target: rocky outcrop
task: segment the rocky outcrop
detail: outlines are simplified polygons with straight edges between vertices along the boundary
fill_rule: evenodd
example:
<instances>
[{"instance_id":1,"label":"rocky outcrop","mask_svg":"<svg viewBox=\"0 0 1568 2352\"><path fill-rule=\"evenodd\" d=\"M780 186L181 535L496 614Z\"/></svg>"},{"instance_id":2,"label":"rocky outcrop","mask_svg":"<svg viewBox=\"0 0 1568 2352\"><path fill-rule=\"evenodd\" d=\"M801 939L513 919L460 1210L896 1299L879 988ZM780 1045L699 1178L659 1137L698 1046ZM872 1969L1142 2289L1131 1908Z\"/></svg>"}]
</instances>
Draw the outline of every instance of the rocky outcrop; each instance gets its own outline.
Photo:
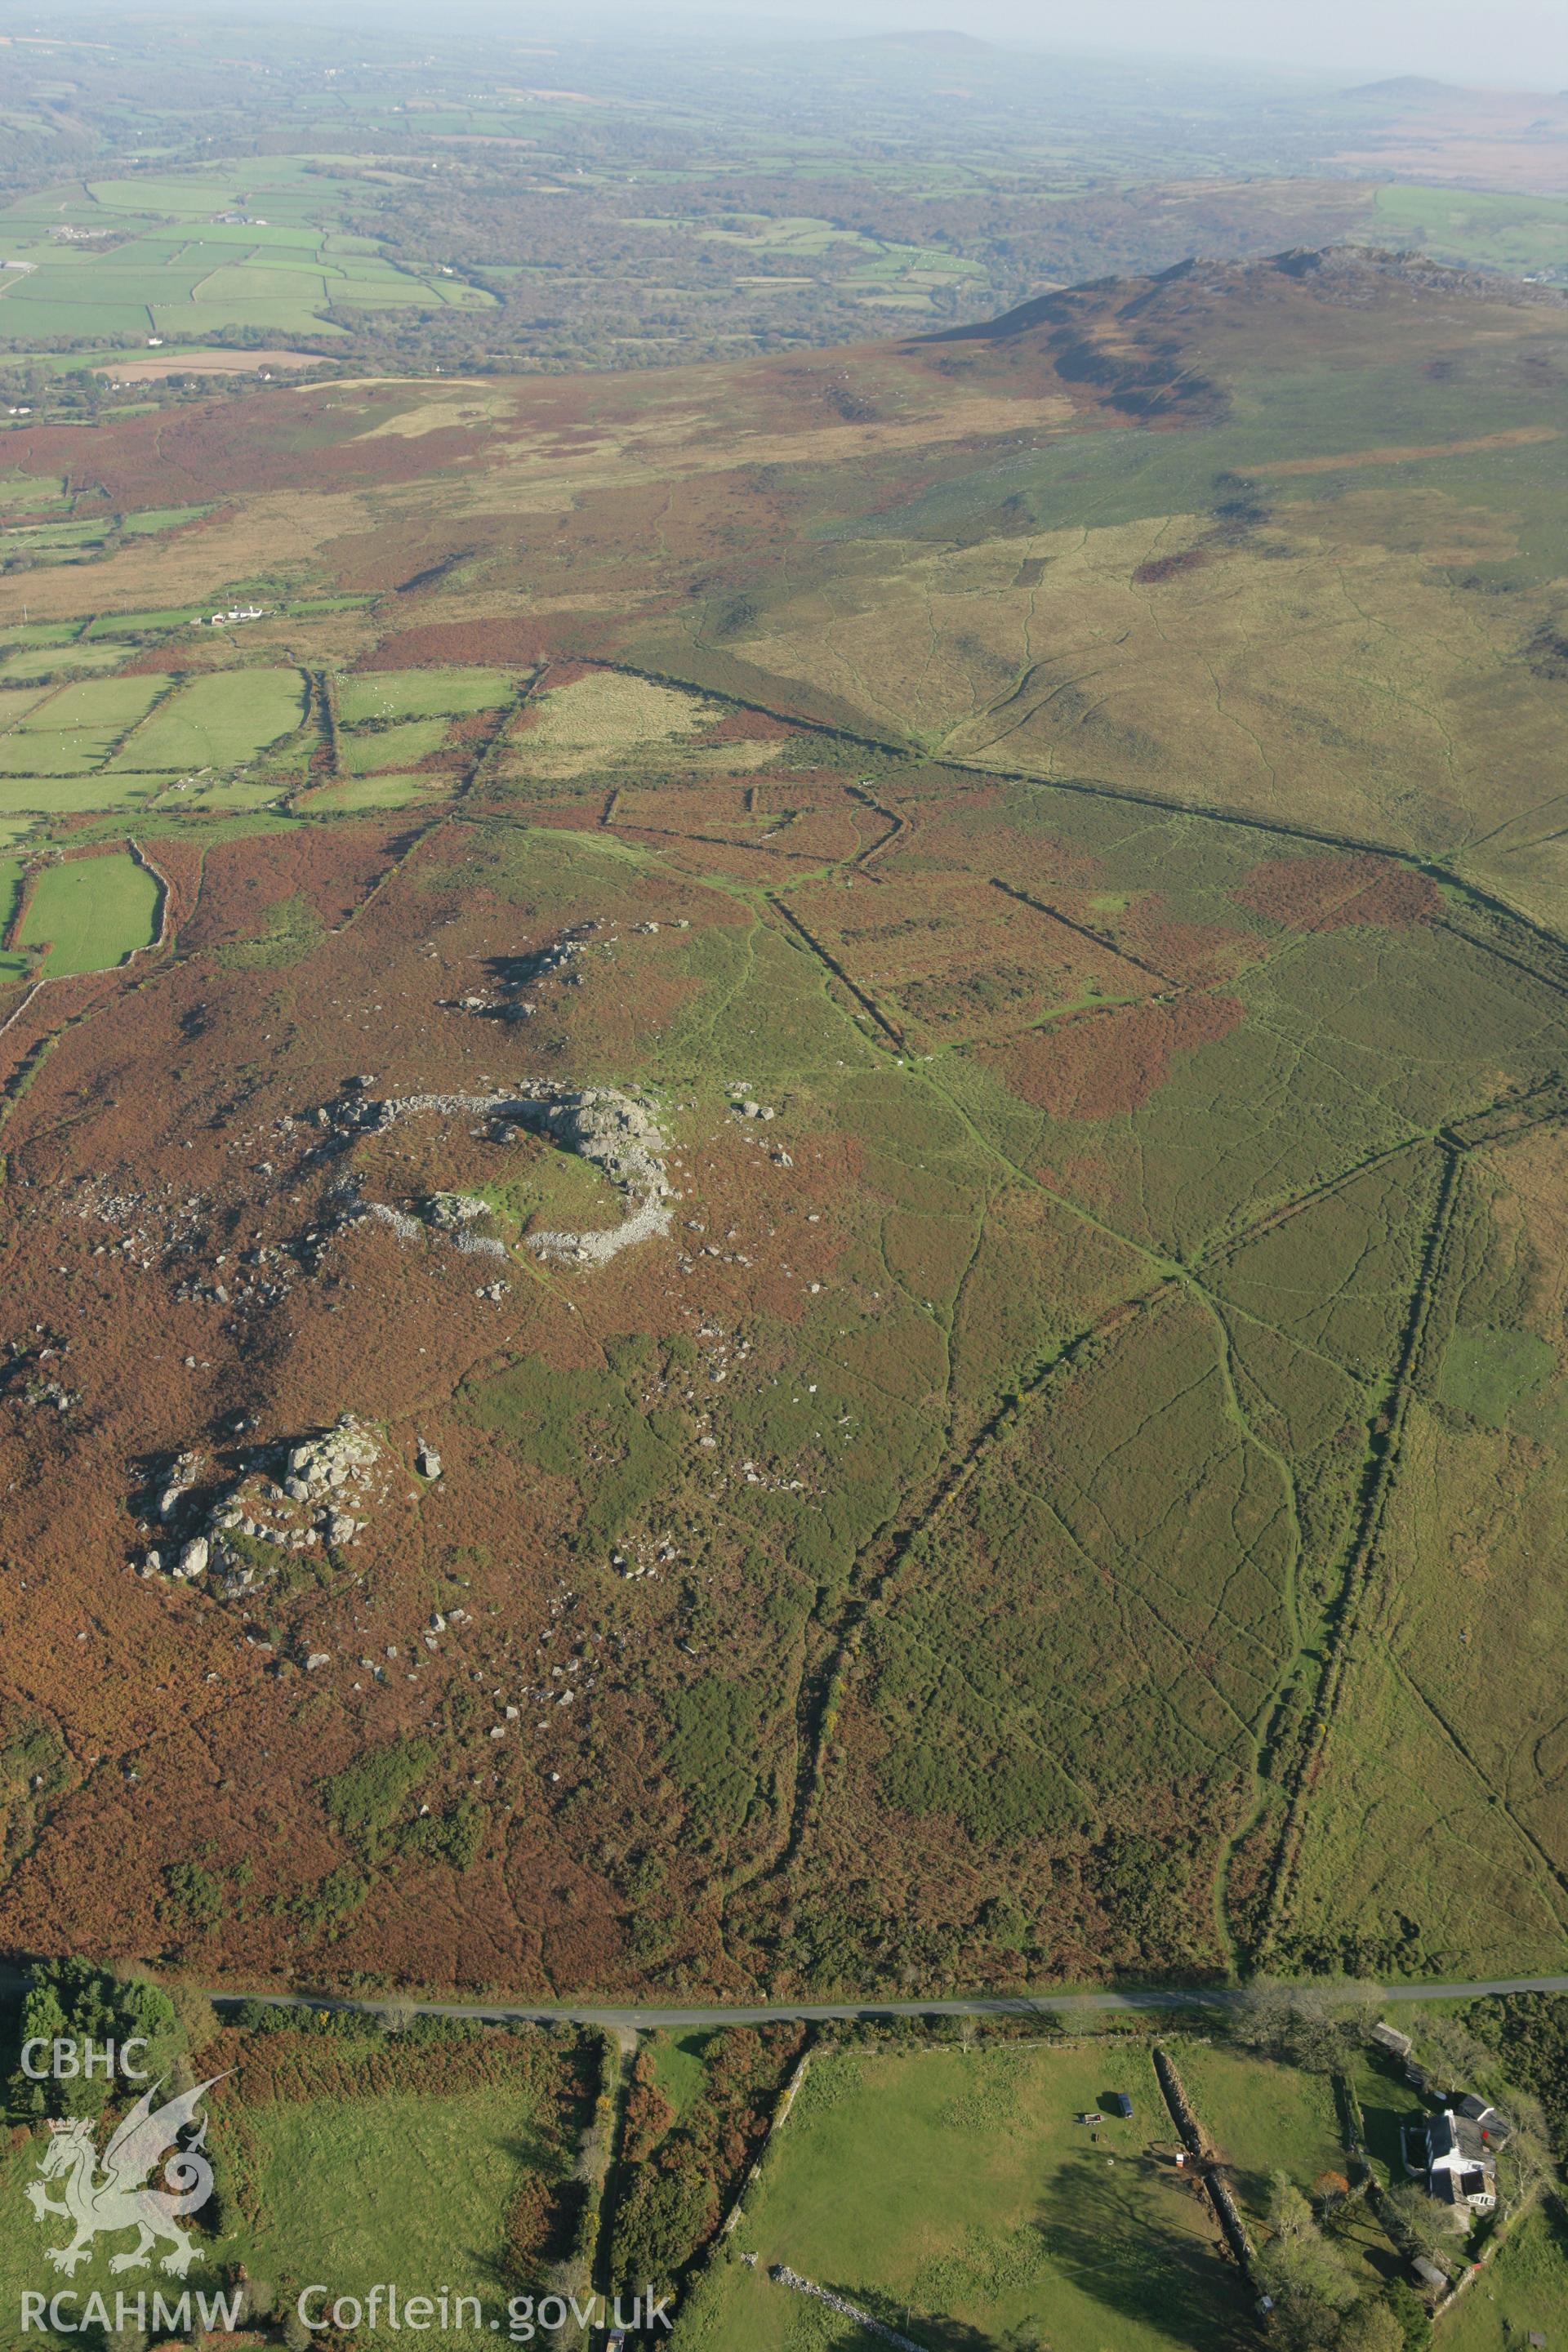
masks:
<instances>
[{"instance_id":1,"label":"rocky outcrop","mask_svg":"<svg viewBox=\"0 0 1568 2352\"><path fill-rule=\"evenodd\" d=\"M170 1540L150 1548L142 1563L142 1574L164 1574L184 1582L201 1581L224 1599L237 1599L277 1580L288 1554L342 1549L354 1544L386 1491L384 1445L375 1430L352 1414L344 1414L331 1427L288 1443L258 1448L236 1474L214 1481L198 1454L183 1454L157 1502L160 1520L170 1529Z\"/></svg>"}]
</instances>

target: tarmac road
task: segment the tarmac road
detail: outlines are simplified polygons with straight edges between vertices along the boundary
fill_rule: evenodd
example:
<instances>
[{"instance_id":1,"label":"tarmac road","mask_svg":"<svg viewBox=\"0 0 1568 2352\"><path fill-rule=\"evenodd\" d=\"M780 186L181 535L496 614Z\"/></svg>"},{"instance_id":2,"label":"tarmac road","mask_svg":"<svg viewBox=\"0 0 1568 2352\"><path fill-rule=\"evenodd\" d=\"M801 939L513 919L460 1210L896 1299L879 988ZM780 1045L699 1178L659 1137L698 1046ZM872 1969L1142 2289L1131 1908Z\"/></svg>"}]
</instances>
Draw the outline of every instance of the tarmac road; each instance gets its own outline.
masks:
<instances>
[{"instance_id":1,"label":"tarmac road","mask_svg":"<svg viewBox=\"0 0 1568 2352\"><path fill-rule=\"evenodd\" d=\"M560 2021L626 2031L754 2025L778 2021L818 2021L896 2017L1044 2017L1068 2011L1177 2010L1196 2006L1226 2007L1241 1997L1238 1988L1189 1987L1070 1992L1033 1997L984 1996L921 2000L885 2000L871 1997L862 2001L674 2008L364 2000L332 1995L211 1993L215 2003L225 2008L252 1999L268 2005L382 2014L389 2008L426 2015L491 2021ZM1568 1992L1568 1975L1394 1985L1380 1988L1384 2002L1487 1997L1525 1992Z\"/></svg>"}]
</instances>

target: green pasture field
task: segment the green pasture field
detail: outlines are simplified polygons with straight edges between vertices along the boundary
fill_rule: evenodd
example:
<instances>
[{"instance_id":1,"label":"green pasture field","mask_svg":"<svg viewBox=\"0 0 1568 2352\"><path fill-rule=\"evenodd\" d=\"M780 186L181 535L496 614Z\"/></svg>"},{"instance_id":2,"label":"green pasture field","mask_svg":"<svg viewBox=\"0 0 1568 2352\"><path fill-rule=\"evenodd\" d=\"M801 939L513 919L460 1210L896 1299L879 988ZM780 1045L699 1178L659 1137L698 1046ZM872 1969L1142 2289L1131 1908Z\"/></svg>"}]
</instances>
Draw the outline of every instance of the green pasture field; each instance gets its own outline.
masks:
<instances>
[{"instance_id":1,"label":"green pasture field","mask_svg":"<svg viewBox=\"0 0 1568 2352\"><path fill-rule=\"evenodd\" d=\"M229 778L221 775L203 777L183 777L162 779L163 788L154 805L164 814L183 809L201 811L205 818L215 811L234 815L276 807L289 790L289 779L267 776Z\"/></svg>"},{"instance_id":2,"label":"green pasture field","mask_svg":"<svg viewBox=\"0 0 1568 2352\"><path fill-rule=\"evenodd\" d=\"M198 677L176 692L121 756L142 770L232 766L249 760L300 727L304 712L304 687L300 673L289 667L223 671Z\"/></svg>"},{"instance_id":3,"label":"green pasture field","mask_svg":"<svg viewBox=\"0 0 1568 2352\"><path fill-rule=\"evenodd\" d=\"M374 730L341 731L338 740L339 767L351 776L360 776L382 771L402 771L440 749L447 735L447 720L441 717L410 720Z\"/></svg>"},{"instance_id":4,"label":"green pasture field","mask_svg":"<svg viewBox=\"0 0 1568 2352\"><path fill-rule=\"evenodd\" d=\"M54 689L45 686L0 687L0 740L11 734L23 720L42 703Z\"/></svg>"},{"instance_id":5,"label":"green pasture field","mask_svg":"<svg viewBox=\"0 0 1568 2352\"><path fill-rule=\"evenodd\" d=\"M303 2278L329 2278L338 2292L361 2294L376 2283L397 2279L405 2295L449 2289L479 2297L492 2312L502 2298L497 2274L506 2212L532 2140L531 2103L518 2089L499 2086L447 2096L415 2094L273 2103L250 2109L263 2221L254 2238L254 2267L271 2278L285 2269ZM438 2328L422 2340L439 2342Z\"/></svg>"},{"instance_id":6,"label":"green pasture field","mask_svg":"<svg viewBox=\"0 0 1568 2352\"><path fill-rule=\"evenodd\" d=\"M209 507L201 504L135 510L121 517L121 529L132 536L157 533L179 528L212 511Z\"/></svg>"},{"instance_id":7,"label":"green pasture field","mask_svg":"<svg viewBox=\"0 0 1568 2352\"><path fill-rule=\"evenodd\" d=\"M58 622L26 624L0 631L0 648L58 646L71 642L83 634L83 623L75 619Z\"/></svg>"},{"instance_id":8,"label":"green pasture field","mask_svg":"<svg viewBox=\"0 0 1568 2352\"><path fill-rule=\"evenodd\" d=\"M82 634L88 640L116 639L162 632L188 625L199 616L187 607L105 614L95 615L87 625ZM119 658L126 658L122 650Z\"/></svg>"},{"instance_id":9,"label":"green pasture field","mask_svg":"<svg viewBox=\"0 0 1568 2352\"><path fill-rule=\"evenodd\" d=\"M108 515L86 520L11 526L5 535L11 551L31 554L40 550L68 549L100 543L116 528L116 519Z\"/></svg>"},{"instance_id":10,"label":"green pasture field","mask_svg":"<svg viewBox=\"0 0 1568 2352\"><path fill-rule=\"evenodd\" d=\"M1376 189L1373 220L1378 230L1452 261L1518 271L1568 269L1568 203L1562 199L1397 182Z\"/></svg>"},{"instance_id":11,"label":"green pasture field","mask_svg":"<svg viewBox=\"0 0 1568 2352\"><path fill-rule=\"evenodd\" d=\"M42 698L0 738L0 776L82 774L103 764L166 689L166 681L158 677L133 677L68 685Z\"/></svg>"},{"instance_id":12,"label":"green pasture field","mask_svg":"<svg viewBox=\"0 0 1568 2352\"><path fill-rule=\"evenodd\" d=\"M49 947L41 969L46 978L110 969L156 936L160 887L146 867L126 852L72 859L47 866L37 878L18 934L19 946Z\"/></svg>"},{"instance_id":13,"label":"green pasture field","mask_svg":"<svg viewBox=\"0 0 1568 2352\"><path fill-rule=\"evenodd\" d=\"M510 673L489 668L447 669L363 672L344 677L337 682L336 698L339 721L347 728L373 719L409 719L436 716L454 717L497 707L507 701L515 682Z\"/></svg>"},{"instance_id":14,"label":"green pasture field","mask_svg":"<svg viewBox=\"0 0 1568 2352\"><path fill-rule=\"evenodd\" d=\"M46 678L70 672L112 669L126 659L124 645L73 643L69 641L37 646L17 646L0 655L0 680L6 682L41 677Z\"/></svg>"},{"instance_id":15,"label":"green pasture field","mask_svg":"<svg viewBox=\"0 0 1568 2352\"><path fill-rule=\"evenodd\" d=\"M89 814L139 804L153 800L174 781L170 775L103 772L82 776L0 777L0 813L26 813L45 817Z\"/></svg>"},{"instance_id":16,"label":"green pasture field","mask_svg":"<svg viewBox=\"0 0 1568 2352\"><path fill-rule=\"evenodd\" d=\"M1518 2352L1538 2338L1552 2348L1568 2340L1568 2234L1558 2200L1553 2198L1517 2221L1487 2266L1473 2279L1453 2308L1444 2315L1437 2338L1440 2352Z\"/></svg>"},{"instance_id":17,"label":"green pasture field","mask_svg":"<svg viewBox=\"0 0 1568 2352\"><path fill-rule=\"evenodd\" d=\"M1186 2093L1214 2147L1226 2166L1237 2197L1255 2221L1262 2219L1268 2203L1270 2173L1280 2169L1307 2195L1324 2173L1343 2173L1346 2161L1331 2078L1220 2045L1194 2042L1175 2044L1173 2054Z\"/></svg>"},{"instance_id":18,"label":"green pasture field","mask_svg":"<svg viewBox=\"0 0 1568 2352\"><path fill-rule=\"evenodd\" d=\"M306 176L292 157L248 159L243 186L228 164L37 192L0 211L0 245L8 256L32 265L0 280L0 338L18 345L41 336L112 336L126 343L203 336L229 326L249 326L318 341L344 331L326 315L335 306L352 310L489 308L495 297L458 278L395 265L371 240L345 234L336 226L345 205L360 197L357 171ZM138 234L106 248L59 240L50 231L65 226L136 227ZM76 364L101 363L104 353L89 353Z\"/></svg>"},{"instance_id":19,"label":"green pasture field","mask_svg":"<svg viewBox=\"0 0 1568 2352\"><path fill-rule=\"evenodd\" d=\"M676 2326L679 2352L779 2352L802 2343L847 2345L859 2335L767 2275L777 2263L840 2294L933 2352L955 2342L1049 2341L1054 2352L1158 2352L1241 2344L1246 2308L1217 2247L1202 2189L1169 2160L1173 2135L1146 2049L1106 2043L1095 2047L820 2054L772 2148L723 2258ZM1076 2116L1100 2109L1112 2088L1132 2095L1133 2120L1103 2122L1096 2142Z\"/></svg>"},{"instance_id":20,"label":"green pasture field","mask_svg":"<svg viewBox=\"0 0 1568 2352\"><path fill-rule=\"evenodd\" d=\"M153 2272L141 2273L135 2280L113 2274L111 2258L134 2241L100 2238L88 2260L68 2281L47 2263L47 2250L64 2244L69 2225L56 2215L37 2221L27 2204L26 2191L37 2179L41 2146L28 2137L21 2147L0 2154L0 2189L10 2219L0 2235L0 2305L9 2315L19 2316L24 2292L50 2294L63 2287L85 2296L95 2291L108 2298L107 2307L112 2314L116 2291L125 2293L132 2305L139 2286L150 2296L157 2289L172 2299L187 2286L194 2292L219 2293L223 2285L221 2260L204 2250L184 2281L176 2282ZM47 2352L57 2352L81 2340L76 2334L58 2334L47 2327L29 2332L32 2341ZM50 2196L59 2195L58 2184L45 2184Z\"/></svg>"},{"instance_id":21,"label":"green pasture field","mask_svg":"<svg viewBox=\"0 0 1568 2352\"><path fill-rule=\"evenodd\" d=\"M301 814L353 814L366 810L403 807L444 789L445 779L423 774L376 773L350 777L315 788L299 798L296 803Z\"/></svg>"},{"instance_id":22,"label":"green pasture field","mask_svg":"<svg viewBox=\"0 0 1568 2352\"><path fill-rule=\"evenodd\" d=\"M275 2288L328 2280L334 2293L363 2295L372 2285L396 2280L403 2299L425 2292L477 2296L488 2319L501 2315L517 2283L509 2277L504 2252L508 2211L530 2177L560 2178L559 2122L524 2082L443 2093L393 2092L250 2102L239 2116L226 2100L213 2113L213 2145L221 2167L243 2152L246 2201L219 2243L196 2231L197 2260L184 2281L174 2283L153 2271L116 2278L110 2264L127 2241L102 2237L69 2284L81 2294L106 2293L111 2312L115 2290L216 2291L235 2261ZM23 2291L50 2291L63 2283L44 2257L67 2225L52 2216L36 2222L24 2199L38 2158L38 2143L31 2141L0 2158L0 2188L18 2219L0 2237L0 2306L16 2313ZM437 2326L418 2332L432 2352L451 2352L474 2338ZM49 2348L73 2340L45 2329L32 2339Z\"/></svg>"},{"instance_id":23,"label":"green pasture field","mask_svg":"<svg viewBox=\"0 0 1568 2352\"><path fill-rule=\"evenodd\" d=\"M19 512L26 513L40 509L62 508L68 511L70 500L63 478L7 474L0 476L0 508L8 515Z\"/></svg>"}]
</instances>

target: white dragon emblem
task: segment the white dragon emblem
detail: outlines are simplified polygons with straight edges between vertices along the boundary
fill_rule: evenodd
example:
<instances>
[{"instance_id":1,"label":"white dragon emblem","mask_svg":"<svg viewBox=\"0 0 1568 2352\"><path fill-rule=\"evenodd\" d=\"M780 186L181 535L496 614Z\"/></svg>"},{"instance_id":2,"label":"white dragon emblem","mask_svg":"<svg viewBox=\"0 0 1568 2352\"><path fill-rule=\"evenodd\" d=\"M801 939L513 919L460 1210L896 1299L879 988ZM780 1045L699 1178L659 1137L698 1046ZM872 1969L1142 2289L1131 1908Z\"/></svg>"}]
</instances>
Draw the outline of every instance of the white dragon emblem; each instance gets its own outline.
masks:
<instances>
[{"instance_id":1,"label":"white dragon emblem","mask_svg":"<svg viewBox=\"0 0 1568 2352\"><path fill-rule=\"evenodd\" d=\"M163 2271L183 2277L198 2250L180 2222L199 2210L211 2195L214 2175L205 2151L206 2119L187 2147L178 2146L179 2133L195 2121L201 2101L219 2075L153 2108L161 2083L143 2095L115 2130L99 2164L92 2121L80 2118L49 2124L50 2140L37 2168L43 2178L29 2184L26 2192L37 2219L60 2215L75 2226L69 2243L47 2250L47 2260L68 2275L87 2258L98 2235L134 2229L140 2232L136 2246L112 2258L109 2268L117 2273L146 2265L160 2241L171 2248L161 2263ZM165 2189L146 2185L165 2150L173 2150L163 2167ZM63 2197L51 2199L42 2182L64 2179Z\"/></svg>"}]
</instances>

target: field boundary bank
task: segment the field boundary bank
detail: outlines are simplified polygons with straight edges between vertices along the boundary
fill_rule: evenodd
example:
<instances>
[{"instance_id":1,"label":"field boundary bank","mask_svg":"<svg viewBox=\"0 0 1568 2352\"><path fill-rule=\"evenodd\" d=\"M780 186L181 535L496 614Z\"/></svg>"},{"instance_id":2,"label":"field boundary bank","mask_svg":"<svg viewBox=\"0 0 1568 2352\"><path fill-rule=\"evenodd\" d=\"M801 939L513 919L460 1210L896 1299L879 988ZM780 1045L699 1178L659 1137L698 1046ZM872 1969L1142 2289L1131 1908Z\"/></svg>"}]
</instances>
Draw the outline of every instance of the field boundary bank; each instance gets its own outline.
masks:
<instances>
[{"instance_id":1,"label":"field boundary bank","mask_svg":"<svg viewBox=\"0 0 1568 2352\"><path fill-rule=\"evenodd\" d=\"M747 2198L756 2186L776 2134L787 2121L805 2082L816 2052L816 2042L808 2042L778 2095L764 2138L704 2253L701 2267L708 2267L715 2253L742 2221Z\"/></svg>"},{"instance_id":2,"label":"field boundary bank","mask_svg":"<svg viewBox=\"0 0 1568 2352\"><path fill-rule=\"evenodd\" d=\"M1107 953L1160 982L1163 989L1182 996L1195 992L1200 983L1180 981L1162 971L1131 950L1121 946L1109 935L1068 916L1048 902L999 877L989 877L991 887L1010 898L1024 905Z\"/></svg>"},{"instance_id":3,"label":"field boundary bank","mask_svg":"<svg viewBox=\"0 0 1568 2352\"><path fill-rule=\"evenodd\" d=\"M862 2332L894 2347L896 2352L927 2352L929 2348L904 2336L850 2300L794 2272L788 2265L781 2263L772 2267L767 2274L775 2284L820 2302L836 2314L850 2319Z\"/></svg>"},{"instance_id":4,"label":"field boundary bank","mask_svg":"<svg viewBox=\"0 0 1568 2352\"><path fill-rule=\"evenodd\" d=\"M1268 1900L1257 1937L1257 1952L1266 1954L1288 1927L1299 1876L1307 1799L1316 1782L1342 1698L1350 1653L1363 1623L1386 1509L1396 1476L1414 1376L1451 1233L1466 1155L1462 1150L1438 1140L1441 1166L1437 1192L1396 1356L1382 1404L1374 1413L1368 1433L1369 1454L1332 1615L1323 1643L1324 1656L1314 1701L1289 1777L1289 1794L1278 1844ZM1377 1423L1387 1417L1380 1443Z\"/></svg>"},{"instance_id":5,"label":"field boundary bank","mask_svg":"<svg viewBox=\"0 0 1568 2352\"><path fill-rule=\"evenodd\" d=\"M1390 860L1447 886L1508 921L1517 923L1559 954L1568 952L1568 937L1442 861L1378 838L1308 826L1284 818L1269 818L1229 807L1213 806L1088 779L1055 778L941 752L931 753L777 708L689 677L587 655L573 655L571 659L690 694L705 696L809 733L816 733L917 766L942 769L990 782L1015 782L1035 789L1106 800ZM1458 932L1478 949L1486 944L1467 933Z\"/></svg>"},{"instance_id":6,"label":"field boundary bank","mask_svg":"<svg viewBox=\"0 0 1568 2352\"><path fill-rule=\"evenodd\" d=\"M1218 2158L1167 2050L1157 2042L1152 2052L1156 2074L1171 2116L1187 2149L1199 2161L1201 2178L1223 2234L1241 2273L1250 2285L1256 2286L1256 2249Z\"/></svg>"},{"instance_id":7,"label":"field boundary bank","mask_svg":"<svg viewBox=\"0 0 1568 2352\"><path fill-rule=\"evenodd\" d=\"M594 2108L580 2143L574 2179L584 2190L575 2242L561 2266L568 2294L592 2295L607 2286L610 2243L623 2186L619 2178L625 2116L636 2050L636 2033L624 2026L600 2025L599 2076Z\"/></svg>"},{"instance_id":8,"label":"field boundary bank","mask_svg":"<svg viewBox=\"0 0 1568 2352\"><path fill-rule=\"evenodd\" d=\"M904 1031L880 1010L830 952L773 890L765 893L766 900L824 966L842 984L900 1054L908 1052Z\"/></svg>"}]
</instances>

